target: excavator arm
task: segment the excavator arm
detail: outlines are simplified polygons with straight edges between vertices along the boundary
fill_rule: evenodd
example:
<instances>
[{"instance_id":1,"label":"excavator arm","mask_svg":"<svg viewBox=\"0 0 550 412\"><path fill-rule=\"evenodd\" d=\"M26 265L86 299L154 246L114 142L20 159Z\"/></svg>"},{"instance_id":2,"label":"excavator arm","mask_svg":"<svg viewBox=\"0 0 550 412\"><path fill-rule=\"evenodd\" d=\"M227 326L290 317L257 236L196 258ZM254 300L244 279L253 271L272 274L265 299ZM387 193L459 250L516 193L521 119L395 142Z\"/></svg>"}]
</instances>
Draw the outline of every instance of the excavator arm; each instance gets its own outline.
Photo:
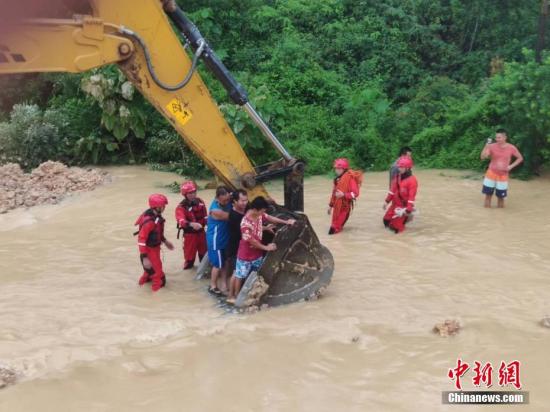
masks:
<instances>
[{"instance_id":1,"label":"excavator arm","mask_svg":"<svg viewBox=\"0 0 550 412\"><path fill-rule=\"evenodd\" d=\"M156 0L64 0L21 0L15 10L11 2L0 0L0 74L39 72L82 72L109 64L117 64L127 77L144 96L174 127L186 143L225 184L233 188L245 188L251 198L268 195L262 183L268 180L281 177L285 178L285 208L275 206L274 213L291 215L299 220L293 229L281 228L275 239L279 246L278 259L265 259L272 262L260 270L259 277L265 272L265 280L269 288L260 301L272 304L287 303L316 294L329 283L333 268L332 255L320 243L305 215L296 212L303 211L303 181L304 163L290 155L251 105L245 90L233 77L218 58L195 26L173 2ZM223 117L196 69L201 61L224 86L233 102L242 107L281 156L270 164L254 167ZM62 9L69 15L72 7L79 12L71 15L51 16L52 10ZM170 21L187 41L184 48Z\"/></svg>"}]
</instances>

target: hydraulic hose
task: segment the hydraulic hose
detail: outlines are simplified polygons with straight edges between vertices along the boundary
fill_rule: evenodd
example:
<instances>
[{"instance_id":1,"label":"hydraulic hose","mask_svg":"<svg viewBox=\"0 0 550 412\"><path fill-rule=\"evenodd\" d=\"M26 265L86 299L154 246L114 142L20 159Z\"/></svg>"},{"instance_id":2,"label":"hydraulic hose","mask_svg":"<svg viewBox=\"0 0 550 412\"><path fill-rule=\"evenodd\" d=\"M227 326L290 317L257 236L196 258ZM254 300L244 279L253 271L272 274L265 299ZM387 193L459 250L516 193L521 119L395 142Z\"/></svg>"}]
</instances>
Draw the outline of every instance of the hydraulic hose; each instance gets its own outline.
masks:
<instances>
[{"instance_id":1,"label":"hydraulic hose","mask_svg":"<svg viewBox=\"0 0 550 412\"><path fill-rule=\"evenodd\" d=\"M199 60L206 46L206 41L200 41L193 56L191 68L181 82L175 85L169 85L162 81L156 74L149 50L144 40L136 33L126 28L122 27L120 29L121 34L123 34L133 38L140 44L143 49L148 69L153 79L158 86L167 91L175 91L179 90L187 85L191 79L196 69Z\"/></svg>"}]
</instances>

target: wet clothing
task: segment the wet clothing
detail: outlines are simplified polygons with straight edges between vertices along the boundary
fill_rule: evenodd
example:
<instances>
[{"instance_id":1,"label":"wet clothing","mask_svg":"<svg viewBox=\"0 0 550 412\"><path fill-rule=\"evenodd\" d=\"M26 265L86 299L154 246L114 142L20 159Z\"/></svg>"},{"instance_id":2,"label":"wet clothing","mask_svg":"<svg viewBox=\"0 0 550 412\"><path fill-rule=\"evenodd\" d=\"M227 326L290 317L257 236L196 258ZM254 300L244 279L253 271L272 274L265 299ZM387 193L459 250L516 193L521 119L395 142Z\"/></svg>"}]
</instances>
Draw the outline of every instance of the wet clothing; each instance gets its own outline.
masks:
<instances>
[{"instance_id":1,"label":"wet clothing","mask_svg":"<svg viewBox=\"0 0 550 412\"><path fill-rule=\"evenodd\" d=\"M488 169L494 173L500 176L508 176L508 166L510 165L512 157L519 158L520 154L518 150L513 144L507 143L502 146L496 143L494 143L489 145L490 163Z\"/></svg>"},{"instance_id":2,"label":"wet clothing","mask_svg":"<svg viewBox=\"0 0 550 412\"><path fill-rule=\"evenodd\" d=\"M234 209L232 209L229 214L228 228L229 232L229 237L226 249L226 263L229 276L235 271L236 266L237 254L241 237L241 223L245 213L241 213Z\"/></svg>"},{"instance_id":3,"label":"wet clothing","mask_svg":"<svg viewBox=\"0 0 550 412\"><path fill-rule=\"evenodd\" d=\"M207 251L205 227L207 222L207 212L205 204L200 198L196 198L192 201L185 199L176 207L175 214L178 230L178 236L181 229L184 233L183 240L183 245L185 264L184 268L189 268L193 266L197 253L200 262ZM199 230L193 229L190 224L192 222L199 223L203 227Z\"/></svg>"},{"instance_id":4,"label":"wet clothing","mask_svg":"<svg viewBox=\"0 0 550 412\"><path fill-rule=\"evenodd\" d=\"M252 271L258 272L262 264L265 257L261 257L257 259L250 261L238 259L236 260L236 264L235 277L239 279L246 279Z\"/></svg>"},{"instance_id":5,"label":"wet clothing","mask_svg":"<svg viewBox=\"0 0 550 412\"><path fill-rule=\"evenodd\" d=\"M225 248L226 248L229 236L228 229L228 220L220 220L216 219L209 213L207 221L207 231L206 235L207 240L208 256L210 263L217 268L222 268L225 262ZM232 207L230 203L222 207L216 199L211 204L210 211L219 210L229 213Z\"/></svg>"},{"instance_id":6,"label":"wet clothing","mask_svg":"<svg viewBox=\"0 0 550 412\"><path fill-rule=\"evenodd\" d=\"M416 196L418 188L418 183L416 177L409 171L394 177L391 187L386 198L386 202L391 202L390 206L386 212L383 219L385 226L393 230L397 233L401 232L405 229L405 225L409 219L409 215L414 209ZM404 209L404 213L400 216L401 209Z\"/></svg>"},{"instance_id":7,"label":"wet clothing","mask_svg":"<svg viewBox=\"0 0 550 412\"><path fill-rule=\"evenodd\" d=\"M330 233L337 233L342 231L344 225L348 219L353 208L354 203L359 195L359 187L361 183L362 173L357 171L350 170L346 170L342 175L334 179L334 185L330 201L329 206L333 208L332 213L332 220ZM344 193L344 197L336 198L335 194L338 189Z\"/></svg>"},{"instance_id":8,"label":"wet clothing","mask_svg":"<svg viewBox=\"0 0 550 412\"><path fill-rule=\"evenodd\" d=\"M223 249L219 249L217 250L208 248L208 257L209 261L213 267L218 268L223 268L226 260L225 254L225 250Z\"/></svg>"},{"instance_id":9,"label":"wet clothing","mask_svg":"<svg viewBox=\"0 0 550 412\"><path fill-rule=\"evenodd\" d=\"M144 283L152 282L152 290L156 291L162 287L164 287L166 283L166 278L162 266L162 262L160 252L160 247L147 250L149 251L145 254L140 254L140 259L143 266L143 261L146 256L151 263L152 268L146 269L144 266L144 272L140 278L138 283L141 287ZM159 272L161 274L160 281L158 276Z\"/></svg>"},{"instance_id":10,"label":"wet clothing","mask_svg":"<svg viewBox=\"0 0 550 412\"><path fill-rule=\"evenodd\" d=\"M229 237L228 228L228 220L220 220L216 219L209 213L207 221L207 238L208 248L214 250L221 250L225 249ZM231 203L224 206L220 205L216 199L211 203L210 212L217 210L228 212L231 210Z\"/></svg>"},{"instance_id":11,"label":"wet clothing","mask_svg":"<svg viewBox=\"0 0 550 412\"><path fill-rule=\"evenodd\" d=\"M499 198L503 198L507 197L508 185L508 175L500 175L495 173L491 170L487 170L483 182L482 193L488 195L492 195L496 192L496 196Z\"/></svg>"},{"instance_id":12,"label":"wet clothing","mask_svg":"<svg viewBox=\"0 0 550 412\"><path fill-rule=\"evenodd\" d=\"M251 261L257 260L263 256L264 251L254 247L250 244L250 240L255 240L261 243L263 232L263 220L267 218L265 214L260 215L256 221L252 220L247 213L243 218L241 224L241 238L237 255L238 260Z\"/></svg>"},{"instance_id":13,"label":"wet clothing","mask_svg":"<svg viewBox=\"0 0 550 412\"><path fill-rule=\"evenodd\" d=\"M241 223L245 214L241 213L234 209L229 212L228 229L229 233L229 237L226 249L226 254L228 258L232 257L236 257L240 242L241 238Z\"/></svg>"},{"instance_id":14,"label":"wet clothing","mask_svg":"<svg viewBox=\"0 0 550 412\"><path fill-rule=\"evenodd\" d=\"M136 220L135 225L139 225L138 238L138 247L142 264L145 257L150 260L152 267L148 269L144 268L144 272L139 281L140 286L149 281L152 281L152 290L156 291L165 285L165 275L163 271L160 253L161 243L165 240L164 233L164 218L160 215L156 214L152 209L148 209Z\"/></svg>"},{"instance_id":15,"label":"wet clothing","mask_svg":"<svg viewBox=\"0 0 550 412\"><path fill-rule=\"evenodd\" d=\"M496 196L500 198L504 198L507 196L508 186L508 178L509 174L508 167L510 165L512 157L518 158L520 154L518 150L514 145L507 143L502 146L496 143L488 145L489 154L491 160L483 182L482 194L491 195L496 191Z\"/></svg>"}]
</instances>

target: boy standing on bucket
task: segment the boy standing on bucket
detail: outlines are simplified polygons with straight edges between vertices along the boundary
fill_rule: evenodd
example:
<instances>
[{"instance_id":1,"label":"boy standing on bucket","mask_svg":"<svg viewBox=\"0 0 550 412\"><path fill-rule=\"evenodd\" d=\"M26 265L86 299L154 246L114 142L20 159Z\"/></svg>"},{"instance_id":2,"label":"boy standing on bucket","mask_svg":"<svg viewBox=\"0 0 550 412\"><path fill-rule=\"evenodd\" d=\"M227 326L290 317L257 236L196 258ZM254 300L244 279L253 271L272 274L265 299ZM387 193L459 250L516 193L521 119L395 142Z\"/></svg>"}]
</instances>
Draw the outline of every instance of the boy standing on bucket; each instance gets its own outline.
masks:
<instances>
[{"instance_id":1,"label":"boy standing on bucket","mask_svg":"<svg viewBox=\"0 0 550 412\"><path fill-rule=\"evenodd\" d=\"M262 238L264 227L263 225L265 221L276 224L294 225L296 221L292 219L285 220L266 214L269 205L267 201L264 197L260 196L251 201L249 209L241 221L241 237L237 254L236 268L235 272L230 281L230 292L226 302L234 305L236 297L239 293L243 283L252 271L258 271L263 263L264 256L264 252L275 251L277 248L274 242L267 245L262 244Z\"/></svg>"},{"instance_id":2,"label":"boy standing on bucket","mask_svg":"<svg viewBox=\"0 0 550 412\"><path fill-rule=\"evenodd\" d=\"M192 269L197 255L200 262L207 251L205 228L207 219L207 211L203 200L197 197L197 188L194 182L190 181L186 181L181 186L181 194L185 197L176 208L175 213L179 237L180 230L184 231L183 240L184 262L183 270Z\"/></svg>"},{"instance_id":3,"label":"boy standing on bucket","mask_svg":"<svg viewBox=\"0 0 550 412\"><path fill-rule=\"evenodd\" d=\"M333 165L336 176L330 201L327 213L330 215L332 211L332 223L329 231L329 235L335 234L341 232L352 211L355 201L359 195L359 190L362 183L363 176L361 171L356 171L349 168L349 161L343 157L335 160Z\"/></svg>"},{"instance_id":4,"label":"boy standing on bucket","mask_svg":"<svg viewBox=\"0 0 550 412\"><path fill-rule=\"evenodd\" d=\"M481 160L491 159L488 169L484 178L482 192L485 196L484 207L490 208L493 194L496 190L496 196L498 200L498 208L504 208L504 200L507 195L509 172L523 161L523 157L517 148L513 145L507 142L507 133L505 129L497 129L495 137L496 143L492 143L490 138L481 153ZM515 157L514 162L510 164L511 157Z\"/></svg>"},{"instance_id":5,"label":"boy standing on bucket","mask_svg":"<svg viewBox=\"0 0 550 412\"><path fill-rule=\"evenodd\" d=\"M166 285L166 278L163 270L161 257L160 255L161 245L163 242L170 251L174 249L173 244L164 237L164 220L162 213L168 203L167 198L161 194L153 194L148 198L149 208L136 220L135 225L139 225L139 231L134 234L138 234L138 246L142 265L144 269L144 273L139 280L139 285L141 286L148 282L152 282L153 293Z\"/></svg>"}]
</instances>

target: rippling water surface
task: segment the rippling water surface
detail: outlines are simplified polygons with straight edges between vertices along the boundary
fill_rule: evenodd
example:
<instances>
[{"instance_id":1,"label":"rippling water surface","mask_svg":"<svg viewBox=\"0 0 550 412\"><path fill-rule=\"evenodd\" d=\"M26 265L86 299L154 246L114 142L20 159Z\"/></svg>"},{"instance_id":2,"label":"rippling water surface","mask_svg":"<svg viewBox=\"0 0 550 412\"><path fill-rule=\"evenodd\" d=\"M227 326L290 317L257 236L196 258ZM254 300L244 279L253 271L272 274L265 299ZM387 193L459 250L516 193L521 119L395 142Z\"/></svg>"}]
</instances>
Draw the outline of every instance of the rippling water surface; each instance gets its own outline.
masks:
<instances>
[{"instance_id":1,"label":"rippling water surface","mask_svg":"<svg viewBox=\"0 0 550 412\"><path fill-rule=\"evenodd\" d=\"M330 238L326 206L331 180L319 177L306 180L306 210L322 242L333 251L337 267L326 297L316 302L300 303L243 316L227 315L207 296L205 283L193 281L193 273L181 271L181 249L163 254L169 287L156 294L136 285L140 272L132 224L144 208L147 195L179 177L138 167L110 168L115 181L95 191L67 199L59 205L19 210L0 216L0 363L17 369L21 382L0 392L0 411L371 411L509 410L514 407L442 406L440 392L454 389L447 373L459 357L470 363L491 361L497 370L501 360L520 360L523 389L530 392L531 404L521 410L550 410L548 383L550 332L537 324L550 310L550 179L543 178L528 182L513 181L506 210L483 209L479 180L468 178L468 172L419 171L420 190L417 203L421 213L404 234L398 236L383 229L381 208L387 184L387 173L367 173L361 197L344 233ZM434 324L452 317L465 326L459 335L445 339L430 333ZM171 193L167 216L167 236L175 241L174 208L180 197ZM282 198L280 184L269 187L276 198ZM214 192L205 190L199 194L209 203ZM471 389L471 373L462 386Z\"/></svg>"}]
</instances>

